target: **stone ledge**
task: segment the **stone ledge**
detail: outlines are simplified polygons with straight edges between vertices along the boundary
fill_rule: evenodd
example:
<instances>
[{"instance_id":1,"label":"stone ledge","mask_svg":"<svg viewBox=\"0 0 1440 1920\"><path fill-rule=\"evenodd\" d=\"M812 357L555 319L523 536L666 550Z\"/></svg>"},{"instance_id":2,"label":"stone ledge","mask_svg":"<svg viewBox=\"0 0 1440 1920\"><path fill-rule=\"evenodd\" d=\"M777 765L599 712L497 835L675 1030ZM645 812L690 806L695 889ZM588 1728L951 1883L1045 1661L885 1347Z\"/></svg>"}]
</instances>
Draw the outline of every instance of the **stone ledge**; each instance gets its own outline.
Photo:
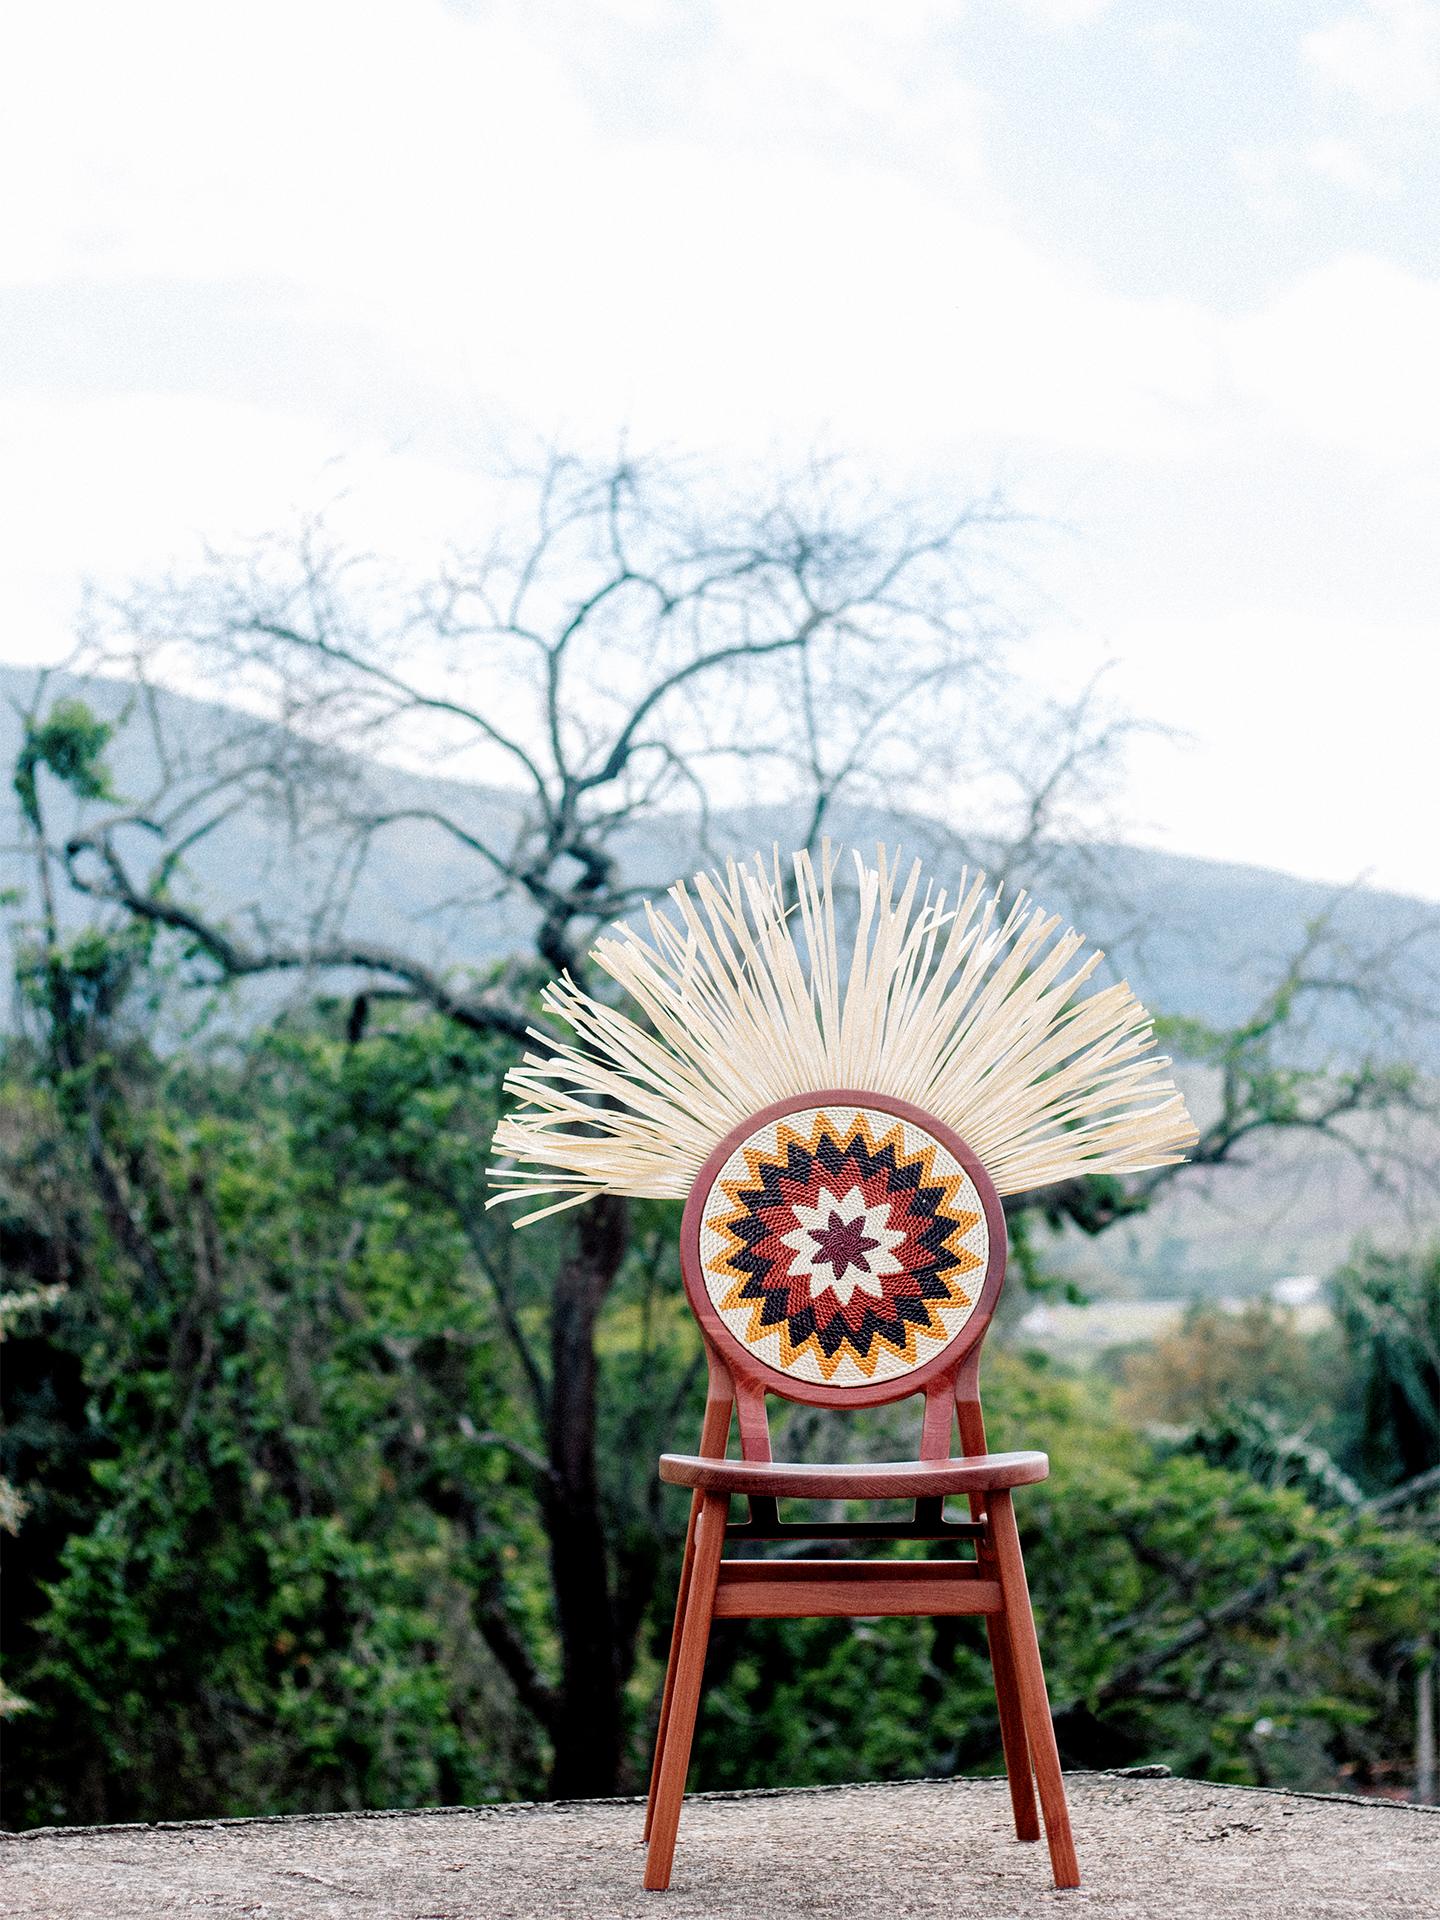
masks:
<instances>
[{"instance_id":1,"label":"stone ledge","mask_svg":"<svg viewBox=\"0 0 1440 1920\"><path fill-rule=\"evenodd\" d=\"M1248 1920L1440 1920L1440 1811L1337 1796L1301 1795L1147 1776L1143 1773L1067 1777L1084 1885L1063 1895L1051 1888L1044 1848L1014 1842L1002 1780L964 1780L694 1796L687 1802L670 1894L643 1893L638 1803L614 1800L49 1830L3 1836L2 1920L159 1920L198 1915L251 1920L569 1920L696 1920L872 1920L931 1915L953 1920L1017 1920L1087 1913L1113 1920L1187 1920L1192 1916L1243 1916Z\"/></svg>"}]
</instances>

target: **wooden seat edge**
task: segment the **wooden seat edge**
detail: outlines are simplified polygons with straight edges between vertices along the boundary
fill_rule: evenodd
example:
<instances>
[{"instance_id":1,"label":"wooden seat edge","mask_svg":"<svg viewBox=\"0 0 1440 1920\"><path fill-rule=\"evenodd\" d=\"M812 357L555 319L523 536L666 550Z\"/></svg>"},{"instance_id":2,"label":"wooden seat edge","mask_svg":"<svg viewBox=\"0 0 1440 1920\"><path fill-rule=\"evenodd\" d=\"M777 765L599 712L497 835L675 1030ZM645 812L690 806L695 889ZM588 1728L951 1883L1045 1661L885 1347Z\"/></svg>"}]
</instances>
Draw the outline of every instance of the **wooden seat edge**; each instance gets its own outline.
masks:
<instances>
[{"instance_id":1,"label":"wooden seat edge","mask_svg":"<svg viewBox=\"0 0 1440 1920\"><path fill-rule=\"evenodd\" d=\"M913 1497L1003 1489L1042 1482L1049 1476L1048 1456L1041 1452L1024 1451L981 1455L957 1459L826 1465L715 1458L695 1455L663 1454L659 1464L660 1478L667 1483L707 1491L794 1498L858 1500Z\"/></svg>"}]
</instances>

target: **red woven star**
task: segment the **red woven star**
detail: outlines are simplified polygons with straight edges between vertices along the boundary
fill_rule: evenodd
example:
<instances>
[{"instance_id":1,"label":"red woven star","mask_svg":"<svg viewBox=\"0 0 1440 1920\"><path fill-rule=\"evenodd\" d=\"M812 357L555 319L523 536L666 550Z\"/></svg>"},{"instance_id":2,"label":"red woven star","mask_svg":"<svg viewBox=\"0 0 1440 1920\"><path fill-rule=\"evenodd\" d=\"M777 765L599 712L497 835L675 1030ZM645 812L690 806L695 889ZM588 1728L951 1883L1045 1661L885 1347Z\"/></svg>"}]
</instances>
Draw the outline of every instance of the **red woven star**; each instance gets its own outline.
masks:
<instances>
[{"instance_id":1,"label":"red woven star","mask_svg":"<svg viewBox=\"0 0 1440 1920\"><path fill-rule=\"evenodd\" d=\"M853 1265L867 1273L871 1270L865 1254L879 1245L878 1239L864 1235L864 1217L844 1221L838 1212L831 1210L826 1228L809 1230L809 1237L818 1243L815 1264L831 1264L836 1281L841 1279L848 1266Z\"/></svg>"}]
</instances>

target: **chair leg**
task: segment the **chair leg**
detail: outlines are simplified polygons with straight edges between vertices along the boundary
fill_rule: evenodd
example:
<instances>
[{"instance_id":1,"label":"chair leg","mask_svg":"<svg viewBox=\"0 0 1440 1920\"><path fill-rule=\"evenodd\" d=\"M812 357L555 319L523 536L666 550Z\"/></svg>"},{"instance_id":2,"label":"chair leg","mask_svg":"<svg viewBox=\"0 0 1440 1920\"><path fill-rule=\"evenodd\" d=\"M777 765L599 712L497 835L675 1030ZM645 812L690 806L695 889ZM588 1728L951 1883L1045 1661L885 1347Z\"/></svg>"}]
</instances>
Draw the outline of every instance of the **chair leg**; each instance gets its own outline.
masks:
<instances>
[{"instance_id":1,"label":"chair leg","mask_svg":"<svg viewBox=\"0 0 1440 1920\"><path fill-rule=\"evenodd\" d=\"M669 1886L675 1842L687 1775L729 1505L729 1495L706 1494L698 1516L692 1566L655 1795L644 1881L647 1890L663 1890Z\"/></svg>"},{"instance_id":2,"label":"chair leg","mask_svg":"<svg viewBox=\"0 0 1440 1920\"><path fill-rule=\"evenodd\" d=\"M1005 1763L1017 1839L1026 1842L1038 1841L1040 1834L1029 1747L1008 1632L1004 1619L991 1614L986 1621Z\"/></svg>"},{"instance_id":3,"label":"chair leg","mask_svg":"<svg viewBox=\"0 0 1440 1920\"><path fill-rule=\"evenodd\" d=\"M1002 1617L986 1616L986 1623L1006 1772L1017 1839L1024 1842L1037 1842L1040 1832L1029 1749L1008 1630ZM993 1539L986 1533L977 1544L977 1558L990 1578L1000 1578ZM967 1451L985 1452L983 1427L964 1438ZM985 1499L972 1495L968 1501L972 1520L986 1519ZM962 1438L966 1428L962 1417Z\"/></svg>"},{"instance_id":4,"label":"chair leg","mask_svg":"<svg viewBox=\"0 0 1440 1920\"><path fill-rule=\"evenodd\" d=\"M990 1533L994 1543L1017 1684L1035 1775L1056 1888L1078 1887L1079 1874L1051 1713L1010 1492L1006 1490L991 1492L988 1501Z\"/></svg>"},{"instance_id":5,"label":"chair leg","mask_svg":"<svg viewBox=\"0 0 1440 1920\"><path fill-rule=\"evenodd\" d=\"M676 1600L673 1626L657 1726L643 1837L648 1842L651 1833L674 1687L674 1683L693 1563L696 1526L703 1495L698 1492L693 1494Z\"/></svg>"}]
</instances>

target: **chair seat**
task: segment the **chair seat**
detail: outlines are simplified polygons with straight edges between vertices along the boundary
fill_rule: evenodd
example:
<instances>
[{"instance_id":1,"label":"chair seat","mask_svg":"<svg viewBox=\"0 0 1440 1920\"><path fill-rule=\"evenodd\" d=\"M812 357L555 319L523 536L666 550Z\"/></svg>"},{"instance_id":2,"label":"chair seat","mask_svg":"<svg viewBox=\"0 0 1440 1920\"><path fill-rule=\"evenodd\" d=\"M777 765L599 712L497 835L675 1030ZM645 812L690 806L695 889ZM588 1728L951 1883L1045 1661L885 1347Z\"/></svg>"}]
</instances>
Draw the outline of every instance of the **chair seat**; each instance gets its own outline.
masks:
<instances>
[{"instance_id":1,"label":"chair seat","mask_svg":"<svg viewBox=\"0 0 1440 1920\"><path fill-rule=\"evenodd\" d=\"M910 1461L837 1465L813 1465L668 1454L660 1456L659 1473L664 1482L713 1492L806 1499L866 1500L967 1494L1042 1482L1049 1476L1048 1456L1041 1452L1007 1452L940 1461Z\"/></svg>"}]
</instances>

